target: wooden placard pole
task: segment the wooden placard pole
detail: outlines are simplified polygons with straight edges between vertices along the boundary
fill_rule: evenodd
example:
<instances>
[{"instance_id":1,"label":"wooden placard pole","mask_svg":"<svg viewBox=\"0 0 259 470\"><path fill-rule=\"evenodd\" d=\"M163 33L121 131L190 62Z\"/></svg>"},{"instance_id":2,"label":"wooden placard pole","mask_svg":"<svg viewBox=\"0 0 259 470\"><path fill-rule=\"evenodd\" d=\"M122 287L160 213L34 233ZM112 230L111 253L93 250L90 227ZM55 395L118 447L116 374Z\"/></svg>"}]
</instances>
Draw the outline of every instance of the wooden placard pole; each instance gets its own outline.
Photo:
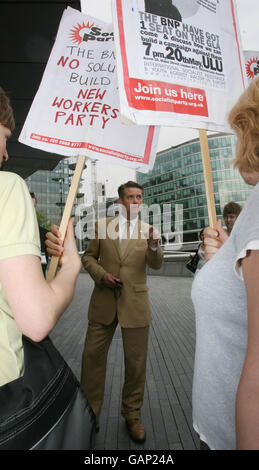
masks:
<instances>
[{"instance_id":1,"label":"wooden placard pole","mask_svg":"<svg viewBox=\"0 0 259 470\"><path fill-rule=\"evenodd\" d=\"M86 157L83 155L79 155L76 166L69 191L67 199L59 229L61 233L61 238L62 242L64 240L69 220L70 219L74 203L81 177L82 172L84 168L85 162ZM52 256L47 275L47 281L52 280L55 276L57 270L59 258Z\"/></svg>"},{"instance_id":2,"label":"wooden placard pole","mask_svg":"<svg viewBox=\"0 0 259 470\"><path fill-rule=\"evenodd\" d=\"M207 133L205 129L200 129L199 131L201 151L202 156L203 168L204 175L205 181L206 194L208 211L209 221L209 225L214 228L216 228L216 219L217 221L216 212L213 182L212 175L210 158L208 140Z\"/></svg>"}]
</instances>

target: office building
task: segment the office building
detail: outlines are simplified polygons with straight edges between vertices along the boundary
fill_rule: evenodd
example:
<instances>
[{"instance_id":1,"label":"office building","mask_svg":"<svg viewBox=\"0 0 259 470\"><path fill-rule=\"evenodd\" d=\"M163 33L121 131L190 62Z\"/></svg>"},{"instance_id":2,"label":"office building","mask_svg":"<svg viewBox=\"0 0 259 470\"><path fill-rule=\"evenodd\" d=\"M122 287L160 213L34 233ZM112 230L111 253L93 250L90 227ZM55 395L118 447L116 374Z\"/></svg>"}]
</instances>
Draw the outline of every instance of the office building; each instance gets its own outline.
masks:
<instances>
[{"instance_id":1,"label":"office building","mask_svg":"<svg viewBox=\"0 0 259 470\"><path fill-rule=\"evenodd\" d=\"M146 174L138 173L137 180L144 188L144 199L146 206L159 205L161 209L161 215L150 212L149 222L157 224L163 234L163 241L167 240L166 233L175 232L175 213L179 215L182 208L182 222L183 240L185 249L189 242L194 242L198 240L198 234L201 229L209 225L201 151L199 139L194 139L176 146L169 148L158 153L152 170ZM232 200L243 206L252 188L244 182L239 173L232 163L235 154L236 138L233 134L218 133L208 136L211 165L214 187L217 218L221 218L224 205ZM171 236L171 241L175 241L175 237ZM159 227L159 217L162 221Z\"/></svg>"}]
</instances>

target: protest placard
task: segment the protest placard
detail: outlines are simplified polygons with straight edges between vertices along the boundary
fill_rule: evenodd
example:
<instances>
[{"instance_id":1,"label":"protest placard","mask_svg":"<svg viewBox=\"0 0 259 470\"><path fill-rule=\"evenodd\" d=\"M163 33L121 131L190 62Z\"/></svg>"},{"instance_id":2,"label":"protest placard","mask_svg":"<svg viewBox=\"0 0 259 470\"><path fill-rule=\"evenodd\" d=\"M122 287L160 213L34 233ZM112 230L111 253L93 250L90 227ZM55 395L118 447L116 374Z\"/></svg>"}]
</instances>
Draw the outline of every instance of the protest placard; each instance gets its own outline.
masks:
<instances>
[{"instance_id":1,"label":"protest placard","mask_svg":"<svg viewBox=\"0 0 259 470\"><path fill-rule=\"evenodd\" d=\"M132 167L144 172L152 168L155 159L158 134L158 128L151 126L139 126L122 124L120 117L118 89L114 48L114 37L112 25L108 24L68 7L64 12L60 23L55 43L50 56L38 91L34 99L20 135L19 141L32 147L66 156L77 156L78 160L60 225L61 239L64 240L68 222L70 217L85 160L85 156L103 161L108 164L115 163ZM58 257L52 257L47 277L49 281L54 277L58 264Z\"/></svg>"},{"instance_id":2,"label":"protest placard","mask_svg":"<svg viewBox=\"0 0 259 470\"><path fill-rule=\"evenodd\" d=\"M121 113L134 122L140 124L156 124L169 126L188 127L218 131L230 131L227 121L227 113L244 89L246 81L243 56L240 44L239 33L234 0L173 0L165 0L157 2L153 0L113 0L113 10L121 108Z\"/></svg>"},{"instance_id":3,"label":"protest placard","mask_svg":"<svg viewBox=\"0 0 259 470\"><path fill-rule=\"evenodd\" d=\"M19 138L20 142L45 151L57 153L68 157L81 155L111 163L126 165L144 172L152 168L155 157L158 133L158 129L153 126L139 126L122 124L120 117L118 89L114 48L114 37L112 25L108 24L68 7L63 14L55 42L38 91L35 97Z\"/></svg>"}]
</instances>

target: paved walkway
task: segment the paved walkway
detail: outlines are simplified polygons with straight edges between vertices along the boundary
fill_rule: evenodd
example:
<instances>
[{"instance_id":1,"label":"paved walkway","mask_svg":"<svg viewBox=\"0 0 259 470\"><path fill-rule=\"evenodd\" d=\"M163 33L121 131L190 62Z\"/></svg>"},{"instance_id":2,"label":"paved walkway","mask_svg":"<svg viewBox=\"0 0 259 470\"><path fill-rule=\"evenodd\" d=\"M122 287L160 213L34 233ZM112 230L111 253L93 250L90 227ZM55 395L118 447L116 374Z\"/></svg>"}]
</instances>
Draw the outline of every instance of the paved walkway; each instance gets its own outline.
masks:
<instances>
[{"instance_id":1,"label":"paved walkway","mask_svg":"<svg viewBox=\"0 0 259 470\"><path fill-rule=\"evenodd\" d=\"M188 278L181 278L149 276L148 281L153 320L149 342L149 350L147 368L147 377L144 404L142 410L142 419L147 431L147 439L143 445L135 444L129 439L124 420L120 414L121 391L123 383L124 371L122 342L120 328L117 328L109 353L106 379L105 398L100 421L100 431L97 435L95 449L128 450L136 449L179 450L190 450L198 448L198 440L192 426L191 394L195 341L195 319L190 294L192 279ZM52 334L52 339L78 378L80 377L81 358L87 326L87 313L90 296L94 283L88 274L80 274L77 286L77 290L74 300L59 322Z\"/></svg>"}]
</instances>

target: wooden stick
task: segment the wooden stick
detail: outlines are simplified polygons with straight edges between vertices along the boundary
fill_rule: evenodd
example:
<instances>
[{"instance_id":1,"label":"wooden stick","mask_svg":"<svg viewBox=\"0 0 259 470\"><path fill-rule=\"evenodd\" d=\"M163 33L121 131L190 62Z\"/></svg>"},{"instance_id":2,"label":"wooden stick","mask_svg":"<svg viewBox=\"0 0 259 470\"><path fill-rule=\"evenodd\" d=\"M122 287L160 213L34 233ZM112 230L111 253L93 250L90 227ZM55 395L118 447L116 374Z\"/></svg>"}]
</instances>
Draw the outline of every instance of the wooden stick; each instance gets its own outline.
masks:
<instances>
[{"instance_id":1,"label":"wooden stick","mask_svg":"<svg viewBox=\"0 0 259 470\"><path fill-rule=\"evenodd\" d=\"M212 175L210 157L209 150L207 133L205 129L200 129L199 132L202 158L205 183L207 203L209 219L209 225L214 228L216 228L216 219L217 221L216 212L213 182Z\"/></svg>"},{"instance_id":2,"label":"wooden stick","mask_svg":"<svg viewBox=\"0 0 259 470\"><path fill-rule=\"evenodd\" d=\"M64 240L69 220L71 216L72 211L74 202L78 189L82 172L83 171L86 157L83 155L79 155L71 184L67 199L59 229L61 233L61 238L62 242ZM50 264L47 275L47 279L48 281L52 280L55 276L57 270L59 258L58 257L52 256Z\"/></svg>"}]
</instances>

